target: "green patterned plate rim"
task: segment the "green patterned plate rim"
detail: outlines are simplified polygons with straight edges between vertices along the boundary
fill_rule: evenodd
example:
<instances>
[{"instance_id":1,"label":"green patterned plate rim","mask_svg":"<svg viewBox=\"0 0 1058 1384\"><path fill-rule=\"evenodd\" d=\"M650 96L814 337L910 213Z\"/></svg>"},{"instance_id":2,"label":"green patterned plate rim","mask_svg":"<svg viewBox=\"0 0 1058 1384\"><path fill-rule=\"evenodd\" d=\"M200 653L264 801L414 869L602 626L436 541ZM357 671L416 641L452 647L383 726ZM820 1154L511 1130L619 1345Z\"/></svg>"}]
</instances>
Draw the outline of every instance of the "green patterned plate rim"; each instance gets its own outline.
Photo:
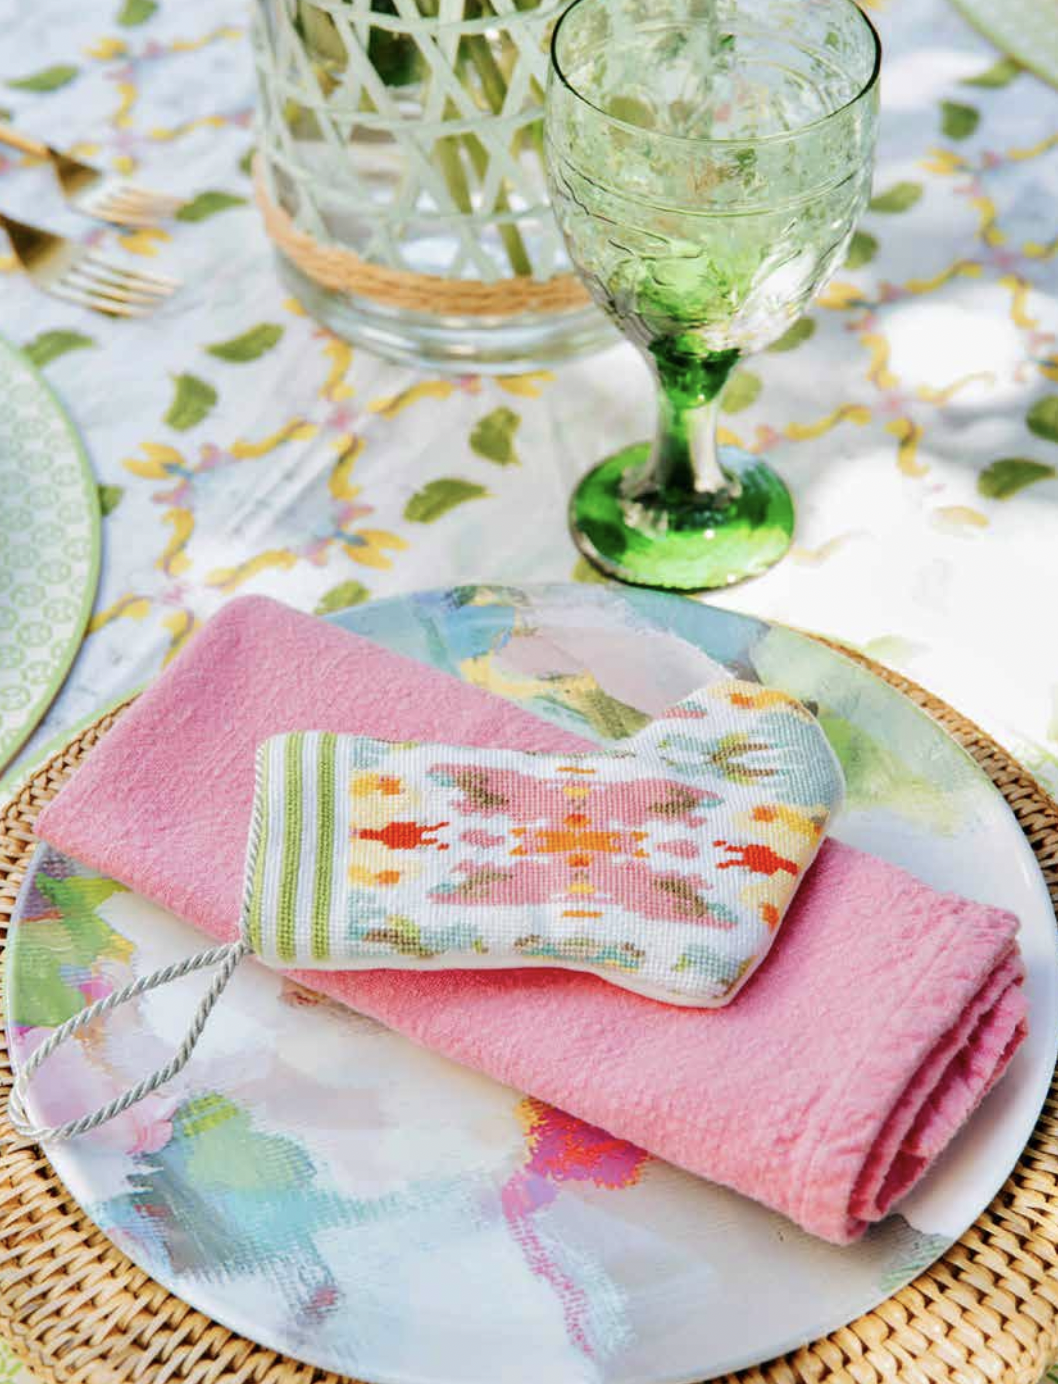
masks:
<instances>
[{"instance_id":1,"label":"green patterned plate rim","mask_svg":"<svg viewBox=\"0 0 1058 1384\"><path fill-rule=\"evenodd\" d=\"M85 447L71 419L49 383L24 352L0 336L0 379L3 383L5 407L0 416L0 634L0 770L11 761L40 720L62 684L79 649L95 597L100 567L100 512L97 487Z\"/></svg>"}]
</instances>

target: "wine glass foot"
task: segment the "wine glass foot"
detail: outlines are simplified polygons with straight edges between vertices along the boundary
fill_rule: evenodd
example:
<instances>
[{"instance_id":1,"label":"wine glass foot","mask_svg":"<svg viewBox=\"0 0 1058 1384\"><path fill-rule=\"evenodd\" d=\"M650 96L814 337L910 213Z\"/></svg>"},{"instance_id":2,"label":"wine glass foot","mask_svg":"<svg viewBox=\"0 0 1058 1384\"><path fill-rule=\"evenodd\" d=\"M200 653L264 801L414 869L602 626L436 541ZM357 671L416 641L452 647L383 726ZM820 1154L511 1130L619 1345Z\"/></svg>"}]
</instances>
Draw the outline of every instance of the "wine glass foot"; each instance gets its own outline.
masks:
<instances>
[{"instance_id":1,"label":"wine glass foot","mask_svg":"<svg viewBox=\"0 0 1058 1384\"><path fill-rule=\"evenodd\" d=\"M790 546L794 522L793 502L785 483L763 460L736 448L720 448L720 463L725 473L739 484L739 494L719 501L706 496L679 498L644 491L642 481L636 486L634 472L645 470L651 449L648 443L628 447L606 459L583 478L571 497L569 517L571 531L578 548L598 569L626 583L676 591L696 591L724 587L761 573L780 559Z\"/></svg>"}]
</instances>

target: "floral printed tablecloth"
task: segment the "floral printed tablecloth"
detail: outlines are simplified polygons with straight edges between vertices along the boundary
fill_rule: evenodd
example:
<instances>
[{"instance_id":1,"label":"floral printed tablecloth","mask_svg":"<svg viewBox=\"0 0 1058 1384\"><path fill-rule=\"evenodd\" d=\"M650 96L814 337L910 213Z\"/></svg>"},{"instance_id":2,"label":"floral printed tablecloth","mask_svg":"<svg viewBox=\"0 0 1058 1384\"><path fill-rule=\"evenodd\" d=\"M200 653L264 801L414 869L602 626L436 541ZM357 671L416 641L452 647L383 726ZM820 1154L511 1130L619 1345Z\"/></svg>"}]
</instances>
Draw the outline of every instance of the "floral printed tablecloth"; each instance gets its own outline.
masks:
<instances>
[{"instance_id":1,"label":"floral printed tablecloth","mask_svg":"<svg viewBox=\"0 0 1058 1384\"><path fill-rule=\"evenodd\" d=\"M75 235L115 243L128 262L178 273L187 286L159 316L140 322L112 322L34 292L0 243L0 329L41 363L83 433L99 480L105 516L103 570L96 609L78 663L21 762L64 730L155 674L213 611L236 593L262 592L317 612L417 588L483 580L595 580L565 532L566 499L585 465L649 428L650 386L630 347L561 369L499 379L426 376L361 354L317 326L282 288L250 198L253 82L241 0L0 1L0 105L19 126L100 163L193 198L166 228L117 233L67 211L44 168L19 154L0 156L0 208ZM944 0L865 0L887 46L876 192L845 266L801 325L737 372L725 396L724 429L735 441L770 456L795 492L799 522L793 552L767 576L713 598L723 605L833 634L906 671L994 731L1052 786L1058 786L1058 648L1050 617L1058 576L1058 94L989 47ZM0 1382L16 1373L0 1353Z\"/></svg>"}]
</instances>

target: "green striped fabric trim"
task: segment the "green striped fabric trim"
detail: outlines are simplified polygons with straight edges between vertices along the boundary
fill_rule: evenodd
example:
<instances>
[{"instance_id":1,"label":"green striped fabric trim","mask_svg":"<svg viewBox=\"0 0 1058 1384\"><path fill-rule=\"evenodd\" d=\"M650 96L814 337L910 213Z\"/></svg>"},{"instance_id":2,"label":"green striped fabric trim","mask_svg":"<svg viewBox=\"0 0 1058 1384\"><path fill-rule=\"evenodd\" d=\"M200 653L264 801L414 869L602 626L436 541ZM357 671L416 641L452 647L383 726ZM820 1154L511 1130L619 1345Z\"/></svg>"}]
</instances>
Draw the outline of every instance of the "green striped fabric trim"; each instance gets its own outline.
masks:
<instances>
[{"instance_id":1,"label":"green striped fabric trim","mask_svg":"<svg viewBox=\"0 0 1058 1384\"><path fill-rule=\"evenodd\" d=\"M333 937L340 935L344 900L335 882L341 878L348 810L341 797L349 785L338 751L338 735L314 731L275 736L258 747L254 810L247 856L241 934L253 952L274 965L330 965L335 959Z\"/></svg>"},{"instance_id":2,"label":"green striped fabric trim","mask_svg":"<svg viewBox=\"0 0 1058 1384\"><path fill-rule=\"evenodd\" d=\"M296 956L295 905L300 859L303 846L303 787L302 757L305 743L304 733L294 733L288 737L283 748L283 775L284 797L282 850L279 888L277 901L276 953L281 962L293 962Z\"/></svg>"},{"instance_id":3,"label":"green striped fabric trim","mask_svg":"<svg viewBox=\"0 0 1058 1384\"><path fill-rule=\"evenodd\" d=\"M335 762L337 738L333 733L322 733L319 737L317 757L317 809L316 838L317 844L312 897L312 926L311 943L313 960L326 961L330 955L330 917L332 902L335 832Z\"/></svg>"}]
</instances>

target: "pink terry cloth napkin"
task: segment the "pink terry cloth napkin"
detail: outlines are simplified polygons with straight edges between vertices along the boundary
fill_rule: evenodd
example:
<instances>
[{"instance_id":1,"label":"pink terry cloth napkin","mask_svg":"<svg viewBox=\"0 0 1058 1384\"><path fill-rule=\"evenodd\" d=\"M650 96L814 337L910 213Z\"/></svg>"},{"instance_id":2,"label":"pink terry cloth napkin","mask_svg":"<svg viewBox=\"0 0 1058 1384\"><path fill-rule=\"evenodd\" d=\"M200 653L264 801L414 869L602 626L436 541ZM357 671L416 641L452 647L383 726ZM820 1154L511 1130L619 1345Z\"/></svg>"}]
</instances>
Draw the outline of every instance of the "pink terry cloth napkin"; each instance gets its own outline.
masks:
<instances>
[{"instance_id":1,"label":"pink terry cloth napkin","mask_svg":"<svg viewBox=\"0 0 1058 1384\"><path fill-rule=\"evenodd\" d=\"M590 975L564 971L296 972L294 978L458 1061L563 1109L690 1171L755 1198L825 1239L846 1244L883 1216L927 1169L1005 1069L1027 1029L1014 915L934 890L882 860L830 840L803 883L768 960L731 1006L715 1011L680 1008L622 991ZM104 739L38 820L39 835L224 940L237 936L244 856L253 795L255 746L268 736L302 728L548 751L589 749L590 743L482 690L263 598L241 598L218 614Z\"/></svg>"}]
</instances>

